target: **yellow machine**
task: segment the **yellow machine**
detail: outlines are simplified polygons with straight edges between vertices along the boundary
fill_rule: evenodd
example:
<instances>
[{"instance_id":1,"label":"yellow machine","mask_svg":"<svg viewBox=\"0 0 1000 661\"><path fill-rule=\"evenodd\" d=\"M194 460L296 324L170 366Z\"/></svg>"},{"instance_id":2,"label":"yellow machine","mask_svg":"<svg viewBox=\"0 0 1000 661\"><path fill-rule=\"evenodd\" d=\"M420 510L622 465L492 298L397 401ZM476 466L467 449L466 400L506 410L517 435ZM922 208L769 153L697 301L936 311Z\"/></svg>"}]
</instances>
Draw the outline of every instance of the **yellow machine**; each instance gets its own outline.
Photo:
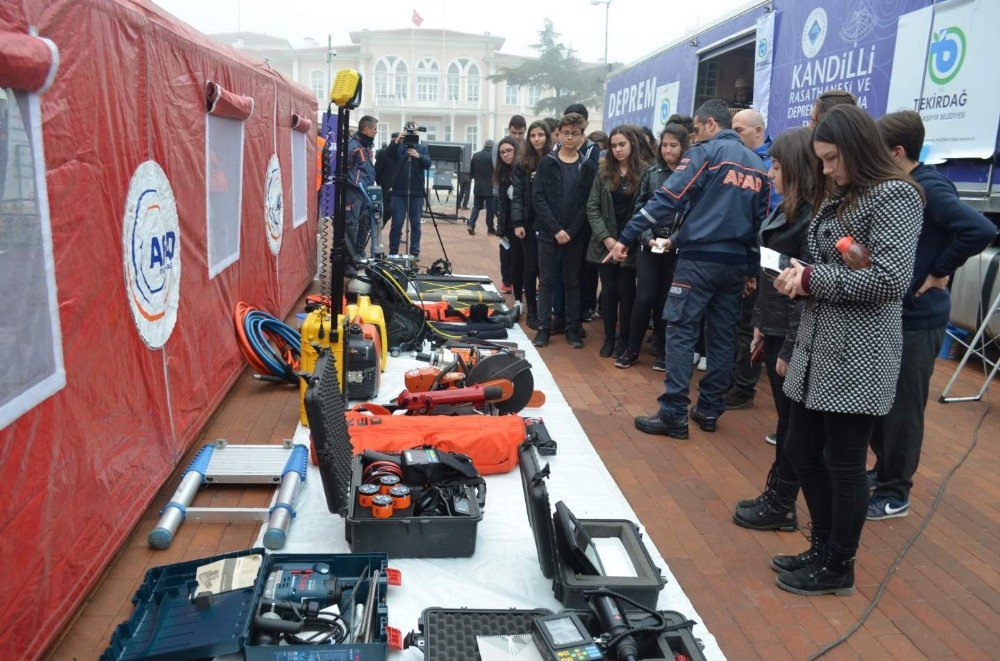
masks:
<instances>
[{"instance_id":1,"label":"yellow machine","mask_svg":"<svg viewBox=\"0 0 1000 661\"><path fill-rule=\"evenodd\" d=\"M388 356L388 342L385 318L381 306L372 304L369 296L359 296L356 304L347 305L347 315L349 320L353 321L360 317L362 323L374 325L377 329L380 338L382 371L384 371Z\"/></svg>"}]
</instances>

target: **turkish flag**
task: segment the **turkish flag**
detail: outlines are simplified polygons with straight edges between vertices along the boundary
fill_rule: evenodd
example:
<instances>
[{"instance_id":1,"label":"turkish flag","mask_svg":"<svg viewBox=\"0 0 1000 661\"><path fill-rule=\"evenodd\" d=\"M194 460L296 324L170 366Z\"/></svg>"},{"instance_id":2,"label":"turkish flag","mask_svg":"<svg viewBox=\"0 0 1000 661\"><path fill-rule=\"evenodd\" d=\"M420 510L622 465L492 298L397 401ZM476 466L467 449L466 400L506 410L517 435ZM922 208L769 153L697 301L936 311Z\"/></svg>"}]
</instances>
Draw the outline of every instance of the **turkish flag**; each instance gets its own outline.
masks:
<instances>
[{"instance_id":1,"label":"turkish flag","mask_svg":"<svg viewBox=\"0 0 1000 661\"><path fill-rule=\"evenodd\" d=\"M423 23L423 19L414 8L412 16L412 21L415 26L419 27Z\"/></svg>"}]
</instances>

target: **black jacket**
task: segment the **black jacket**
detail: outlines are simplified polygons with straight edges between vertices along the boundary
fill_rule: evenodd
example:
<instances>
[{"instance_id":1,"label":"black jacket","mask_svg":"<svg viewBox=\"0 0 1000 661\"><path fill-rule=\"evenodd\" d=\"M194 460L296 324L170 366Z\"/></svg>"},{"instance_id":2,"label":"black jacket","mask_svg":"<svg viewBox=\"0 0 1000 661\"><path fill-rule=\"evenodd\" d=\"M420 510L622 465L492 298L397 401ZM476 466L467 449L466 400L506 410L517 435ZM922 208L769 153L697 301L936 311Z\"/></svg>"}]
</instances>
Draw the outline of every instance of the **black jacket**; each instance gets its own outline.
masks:
<instances>
[{"instance_id":1,"label":"black jacket","mask_svg":"<svg viewBox=\"0 0 1000 661\"><path fill-rule=\"evenodd\" d=\"M391 144L386 151L387 159L390 163L392 195L397 196L424 197L425 193L425 171L429 169L431 164L427 146L422 143L415 145L414 149L419 153L419 158L410 158L407 152L408 146L402 143L397 146Z\"/></svg>"},{"instance_id":2,"label":"black jacket","mask_svg":"<svg viewBox=\"0 0 1000 661\"><path fill-rule=\"evenodd\" d=\"M514 192L511 204L511 219L514 227L524 227L527 233L532 233L534 226L534 209L532 203L532 188L534 173L528 173L516 162L513 171L514 175L513 184Z\"/></svg>"},{"instance_id":3,"label":"black jacket","mask_svg":"<svg viewBox=\"0 0 1000 661\"><path fill-rule=\"evenodd\" d=\"M515 226L512 221L513 202L512 198L513 192L513 181L509 182L499 182L496 198L496 217L497 221L496 230L498 236L503 237L514 238L513 231Z\"/></svg>"},{"instance_id":4,"label":"black jacket","mask_svg":"<svg viewBox=\"0 0 1000 661\"><path fill-rule=\"evenodd\" d=\"M477 152L471 157L470 174L474 182L473 189L473 195L478 196L488 196L492 194L492 180L494 169L491 152L489 149L484 149Z\"/></svg>"},{"instance_id":5,"label":"black jacket","mask_svg":"<svg viewBox=\"0 0 1000 661\"><path fill-rule=\"evenodd\" d=\"M910 174L923 187L926 199L913 276L910 286L903 300L903 327L907 330L934 329L946 326L950 316L950 291L933 288L916 298L915 293L930 274L936 277L950 276L969 258L979 253L991 243L998 229L984 216L961 200L953 183L931 166L921 164Z\"/></svg>"},{"instance_id":6,"label":"black jacket","mask_svg":"<svg viewBox=\"0 0 1000 661\"><path fill-rule=\"evenodd\" d=\"M375 181L380 187L387 188L391 186L393 173L392 168L393 164L391 156L387 156L390 150L389 146L384 146L375 152Z\"/></svg>"},{"instance_id":7,"label":"black jacket","mask_svg":"<svg viewBox=\"0 0 1000 661\"><path fill-rule=\"evenodd\" d=\"M792 299L779 293L774 287L774 276L762 270L758 279L758 296L753 317L753 325L765 335L785 338L778 356L787 362L791 360L804 302L802 297ZM760 245L794 258L809 262L807 241L811 210L808 205L803 205L792 223L788 222L781 206L777 207L762 224L759 233Z\"/></svg>"},{"instance_id":8,"label":"black jacket","mask_svg":"<svg viewBox=\"0 0 1000 661\"><path fill-rule=\"evenodd\" d=\"M564 229L572 239L583 238L588 234L589 226L587 219L587 203L596 173L596 165L593 159L585 158L582 152L575 164L579 173L575 188L570 200L562 200L562 171L557 152L551 152L540 159L532 188L532 201L535 213L535 230L538 240L553 242L555 234Z\"/></svg>"},{"instance_id":9,"label":"black jacket","mask_svg":"<svg viewBox=\"0 0 1000 661\"><path fill-rule=\"evenodd\" d=\"M657 162L647 168L642 175L634 204L633 215L638 214L645 205L651 198L654 192L659 189L672 172L667 166ZM682 213L681 211L668 222L658 224L642 232L639 239L640 249L648 249L648 243L655 238L669 238L677 219Z\"/></svg>"}]
</instances>

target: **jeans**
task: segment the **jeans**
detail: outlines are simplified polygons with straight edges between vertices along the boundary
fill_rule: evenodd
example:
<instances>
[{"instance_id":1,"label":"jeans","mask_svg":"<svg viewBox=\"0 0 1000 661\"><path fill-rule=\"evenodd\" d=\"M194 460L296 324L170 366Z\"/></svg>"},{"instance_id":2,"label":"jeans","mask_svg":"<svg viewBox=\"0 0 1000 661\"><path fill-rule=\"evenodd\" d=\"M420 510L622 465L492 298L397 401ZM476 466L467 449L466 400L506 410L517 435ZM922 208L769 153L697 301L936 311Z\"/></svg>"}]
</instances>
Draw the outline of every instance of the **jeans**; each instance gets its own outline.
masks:
<instances>
[{"instance_id":1,"label":"jeans","mask_svg":"<svg viewBox=\"0 0 1000 661\"><path fill-rule=\"evenodd\" d=\"M469 199L471 186L471 182L459 182L459 186L457 204L462 208L468 208Z\"/></svg>"},{"instance_id":2,"label":"jeans","mask_svg":"<svg viewBox=\"0 0 1000 661\"><path fill-rule=\"evenodd\" d=\"M752 364L750 358L750 346L754 333L752 320L753 312L757 298L757 291L741 299L740 306L740 317L736 327L736 341L737 345L733 373L733 382L732 391L744 398L753 399L756 392L756 387L761 375L761 363Z\"/></svg>"},{"instance_id":3,"label":"jeans","mask_svg":"<svg viewBox=\"0 0 1000 661\"><path fill-rule=\"evenodd\" d=\"M364 257L364 251L370 233L371 219L368 204L365 197L359 193L348 190L347 197L346 228L346 237L355 255L359 257Z\"/></svg>"},{"instance_id":4,"label":"jeans","mask_svg":"<svg viewBox=\"0 0 1000 661\"><path fill-rule=\"evenodd\" d=\"M491 195L483 196L475 195L472 209L471 210L468 224L471 229L475 229L479 213L484 207L486 212L486 224L489 231L495 231L494 225L495 207L495 198Z\"/></svg>"},{"instance_id":5,"label":"jeans","mask_svg":"<svg viewBox=\"0 0 1000 661\"><path fill-rule=\"evenodd\" d=\"M618 340L619 345L623 345L629 336L633 307L636 296L636 269L612 263L598 265L601 285L600 304L600 311L603 323L605 342Z\"/></svg>"},{"instance_id":6,"label":"jeans","mask_svg":"<svg viewBox=\"0 0 1000 661\"><path fill-rule=\"evenodd\" d=\"M876 456L876 495L892 497L901 500L908 500L913 478L919 462L924 432L924 414L929 392L929 382L934 369L935 359L942 346L945 328L924 330L903 330L903 356L892 410L875 425L871 446Z\"/></svg>"},{"instance_id":7,"label":"jeans","mask_svg":"<svg viewBox=\"0 0 1000 661\"><path fill-rule=\"evenodd\" d=\"M392 196L392 220L390 232L390 241L389 250L390 254L398 254L404 222L408 215L409 219L410 234L408 245L408 253L414 256L419 256L420 250L421 224L421 216L426 199L421 195L408 197L402 196Z\"/></svg>"},{"instance_id":8,"label":"jeans","mask_svg":"<svg viewBox=\"0 0 1000 661\"><path fill-rule=\"evenodd\" d=\"M797 476L786 451L790 409L792 401L783 392L784 377L779 375L776 370L776 363L785 338L781 336L774 336L766 335L764 339L764 354L770 386L778 418L777 424L774 468L779 479L789 482L797 482Z\"/></svg>"},{"instance_id":9,"label":"jeans","mask_svg":"<svg viewBox=\"0 0 1000 661\"><path fill-rule=\"evenodd\" d=\"M786 452L797 474L815 532L821 539L827 532L830 551L850 558L856 555L869 501L869 492L866 471L866 461L869 442L878 417L869 415L818 411L806 408L804 404L791 401Z\"/></svg>"},{"instance_id":10,"label":"jeans","mask_svg":"<svg viewBox=\"0 0 1000 661\"><path fill-rule=\"evenodd\" d=\"M678 261L663 315L667 323L666 344L667 373L665 380L665 392L658 398L660 419L671 420L686 418L690 400L688 395L693 366L693 354L704 317L706 351L710 358L706 375L699 382L698 410L704 415L718 417L726 408L723 396L731 384L736 325L739 312L739 300L745 285L745 272L743 267L737 265L685 260L682 255Z\"/></svg>"},{"instance_id":11,"label":"jeans","mask_svg":"<svg viewBox=\"0 0 1000 661\"><path fill-rule=\"evenodd\" d=\"M677 253L653 253L643 248L637 254L637 280L636 297L629 329L627 350L636 353L640 352L642 341L648 327L648 323L652 315L656 350L661 358L665 358L665 332L666 324L663 318L664 307L673 276Z\"/></svg>"},{"instance_id":12,"label":"jeans","mask_svg":"<svg viewBox=\"0 0 1000 661\"><path fill-rule=\"evenodd\" d=\"M580 239L575 239L564 245L560 245L553 241L538 241L538 255L540 275L540 282L538 294L538 318L540 329L552 330L553 284L558 267L558 259L561 255L561 272L565 290L565 317L567 330L580 327L580 282L579 259L586 246Z\"/></svg>"}]
</instances>

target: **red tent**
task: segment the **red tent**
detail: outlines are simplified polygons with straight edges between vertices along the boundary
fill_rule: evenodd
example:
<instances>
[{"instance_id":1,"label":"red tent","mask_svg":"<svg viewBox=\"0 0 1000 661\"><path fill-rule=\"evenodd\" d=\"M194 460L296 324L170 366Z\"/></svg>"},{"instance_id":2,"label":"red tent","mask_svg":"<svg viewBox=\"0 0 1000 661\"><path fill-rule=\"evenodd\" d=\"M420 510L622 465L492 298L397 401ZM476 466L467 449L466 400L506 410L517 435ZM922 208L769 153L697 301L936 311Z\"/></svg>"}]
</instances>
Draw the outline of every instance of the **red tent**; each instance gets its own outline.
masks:
<instances>
[{"instance_id":1,"label":"red tent","mask_svg":"<svg viewBox=\"0 0 1000 661\"><path fill-rule=\"evenodd\" d=\"M267 67L205 37L148 2L121 0L6 0L0 4L0 276L5 282L0 301L0 421L0 550L4 578L0 582L0 658L26 658L40 654L59 632L244 367L232 333L231 310L241 300L284 316L309 283L316 267L315 128L316 98Z\"/></svg>"}]
</instances>

